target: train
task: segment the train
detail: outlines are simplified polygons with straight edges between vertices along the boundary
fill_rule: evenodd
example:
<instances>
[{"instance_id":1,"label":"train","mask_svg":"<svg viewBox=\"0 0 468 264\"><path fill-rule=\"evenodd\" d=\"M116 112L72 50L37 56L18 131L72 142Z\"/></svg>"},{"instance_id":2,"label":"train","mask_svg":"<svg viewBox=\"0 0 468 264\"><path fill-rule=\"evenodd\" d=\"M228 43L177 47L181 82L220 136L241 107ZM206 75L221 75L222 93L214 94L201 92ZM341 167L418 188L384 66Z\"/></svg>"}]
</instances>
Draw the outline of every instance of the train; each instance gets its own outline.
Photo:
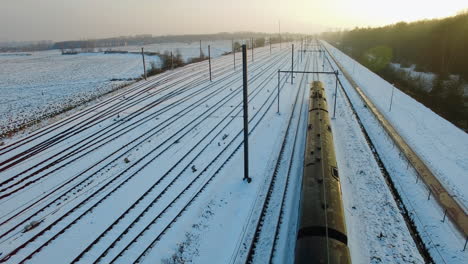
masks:
<instances>
[{"instance_id":1,"label":"train","mask_svg":"<svg viewBox=\"0 0 468 264\"><path fill-rule=\"evenodd\" d=\"M332 132L323 83L319 81L313 81L310 85L309 112L304 162L304 167L299 205L298 224L295 251L295 264L314 263L351 263L348 245L345 218L342 201L342 197L339 174L335 154Z\"/></svg>"}]
</instances>

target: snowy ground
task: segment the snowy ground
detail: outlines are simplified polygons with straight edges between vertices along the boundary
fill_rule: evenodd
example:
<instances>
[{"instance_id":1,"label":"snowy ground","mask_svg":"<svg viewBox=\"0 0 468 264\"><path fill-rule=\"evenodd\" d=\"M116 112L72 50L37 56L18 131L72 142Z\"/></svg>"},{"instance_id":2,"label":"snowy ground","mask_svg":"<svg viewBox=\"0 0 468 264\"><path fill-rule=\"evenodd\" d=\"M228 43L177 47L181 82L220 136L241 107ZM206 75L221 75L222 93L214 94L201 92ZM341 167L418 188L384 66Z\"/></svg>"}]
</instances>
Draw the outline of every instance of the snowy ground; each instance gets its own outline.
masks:
<instances>
[{"instance_id":1,"label":"snowy ground","mask_svg":"<svg viewBox=\"0 0 468 264\"><path fill-rule=\"evenodd\" d=\"M85 53L63 56L58 49L50 51L34 52L29 56L0 56L0 130L4 132L41 116L60 111L62 109L93 97L110 91L114 88L125 83L121 81L110 81L115 78L121 79L134 78L142 74L141 56L130 54L117 54ZM159 61L158 57L151 56L147 58L148 66L151 61Z\"/></svg>"},{"instance_id":2,"label":"snowy ground","mask_svg":"<svg viewBox=\"0 0 468 264\"><path fill-rule=\"evenodd\" d=\"M276 114L277 70L290 68L291 53L284 43L283 49L274 48L271 56L268 48L256 49L255 62L249 62L249 93L250 171L253 181L249 184L243 181L241 69L233 70L232 56L223 56L213 60L213 82L208 81L207 62L188 65L132 85L118 94L24 138L16 144L0 148L0 258L11 255L7 263L16 263L31 257L30 263L73 262L129 263L138 260L145 263L235 263L244 257L245 243L252 234L252 223L258 220L258 206L265 197L265 190L278 171L263 237L275 242L273 263L292 263L296 233L297 207L301 182L309 83L313 80L312 76L297 75L293 85L289 84L287 74L281 77L280 114ZM337 104L337 117L332 123L343 192L351 256L354 263L419 263L423 262L369 147L349 106L339 94ZM295 69L316 70L323 63L318 52L308 54L302 62L296 57ZM263 263L273 243L259 243L254 263ZM272 237L282 200L285 205L277 241ZM326 86L329 102L333 94L333 78L319 76ZM25 233L24 227L36 220L40 224Z\"/></svg>"},{"instance_id":3,"label":"snowy ground","mask_svg":"<svg viewBox=\"0 0 468 264\"><path fill-rule=\"evenodd\" d=\"M442 183L456 198L468 213L468 179L467 175L468 167L468 134L433 112L428 108L418 102L397 89L395 89L391 111L389 109L392 85L336 49L332 48L332 51L341 64L346 68L353 78L366 94L380 110L380 111L393 125L400 134L415 151L426 163Z\"/></svg>"},{"instance_id":4,"label":"snowy ground","mask_svg":"<svg viewBox=\"0 0 468 264\"><path fill-rule=\"evenodd\" d=\"M143 74L141 55L137 54L119 54L85 53L63 56L59 50L44 51L28 53L24 56L4 53L0 58L0 134L15 128L38 118L44 117L76 105L117 88L130 82L124 80L137 78ZM165 51L180 51L184 60L199 56L199 42L190 44L184 43L175 43L153 44L145 46L146 51L155 51L163 53ZM208 55L207 46L211 44L211 57L218 57L227 51L231 51L231 41L224 41L202 42L203 54ZM159 56L146 56L146 66L148 70L152 61L160 65ZM141 46L128 46L113 49L133 51L140 51Z\"/></svg>"},{"instance_id":5,"label":"snowy ground","mask_svg":"<svg viewBox=\"0 0 468 264\"><path fill-rule=\"evenodd\" d=\"M433 259L437 263L465 263L468 256L468 251L462 252L465 239L449 221L442 222L444 213L434 199L428 200L428 193L427 188L420 180L416 181L417 176L413 170L407 166L407 162L395 147L370 111L366 108L358 95L346 80L342 78L346 89L355 108L389 173L400 195ZM395 89L395 95L391 112L380 110L405 137L413 148L428 161L431 168L437 168L437 175L450 190L462 194L456 197L464 203L466 196L466 174L468 162L466 153L468 149L468 139L465 133L431 111L408 96ZM387 94L391 85L328 44L327 46L341 64L347 67L348 71L377 106L386 109L388 103L382 94Z\"/></svg>"},{"instance_id":6,"label":"snowy ground","mask_svg":"<svg viewBox=\"0 0 468 264\"><path fill-rule=\"evenodd\" d=\"M152 79L147 83L123 96L117 96L115 101L91 111L50 134L42 136L2 156L4 160L29 148L44 139L58 135L81 124L87 126L86 120L114 107L122 109L91 123L78 134L67 137L41 151L41 155L35 155L3 172L4 179L12 179L2 184L2 221L6 222L2 226L2 253L5 254L29 238L37 236L36 242L22 249L9 260L15 262L40 248L41 242L52 241L34 256L35 262L44 263L53 258L69 262L113 221L119 219L109 233L102 233L103 238L82 257L83 262L97 258L102 251L110 252L102 261L107 261L127 245L132 245L121 260L125 262L147 246L151 240L164 226L203 185L227 174L216 172L217 167L227 163L226 158L239 152L235 146L241 143L240 130L242 124L240 116L241 72L239 67L235 73L232 68L232 56L227 56L213 61L215 79L212 83L208 81L205 62L188 66ZM268 49L261 49L256 56L255 62L250 65L250 75L252 130L270 133L271 127L282 126L284 119L271 108L276 94L276 70L289 62L288 50L276 51L275 56L270 56ZM75 159L74 152L82 153L91 149L91 145L102 140L112 131L113 142ZM38 227L26 233L20 233L26 223L30 223L33 218L42 222ZM139 234L147 239L138 239L139 247L130 242L147 224L155 230ZM121 242L114 239L125 229L131 229ZM32 163L58 161L48 168L44 164L31 168ZM163 221L150 225L154 216L163 213ZM142 217L134 228L127 225L143 212ZM174 240L164 239L168 245L182 239ZM68 225L67 231L60 235L59 230ZM46 204L47 210L36 211ZM122 215L126 207L130 209L129 213ZM54 226L49 232L45 228L49 225ZM70 211L73 207L80 204L79 209ZM114 134L124 128L120 136ZM59 160L69 153L68 159ZM109 247L113 240L117 245ZM238 185L243 183L238 176ZM16 221L6 221L10 217ZM70 243L77 247L69 248ZM15 228L20 221L24 223ZM144 110L140 107L150 106ZM166 79L163 84L156 85ZM107 166L104 162L111 161ZM174 207L164 207L170 204Z\"/></svg>"}]
</instances>

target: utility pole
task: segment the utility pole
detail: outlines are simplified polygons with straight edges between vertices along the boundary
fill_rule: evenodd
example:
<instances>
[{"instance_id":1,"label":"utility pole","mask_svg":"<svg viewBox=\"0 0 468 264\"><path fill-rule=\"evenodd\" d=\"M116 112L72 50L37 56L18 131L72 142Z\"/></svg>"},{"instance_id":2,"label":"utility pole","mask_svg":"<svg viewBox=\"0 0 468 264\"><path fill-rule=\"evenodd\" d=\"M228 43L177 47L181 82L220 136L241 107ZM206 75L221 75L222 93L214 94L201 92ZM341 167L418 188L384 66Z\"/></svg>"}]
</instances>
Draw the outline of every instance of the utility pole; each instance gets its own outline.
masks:
<instances>
[{"instance_id":1,"label":"utility pole","mask_svg":"<svg viewBox=\"0 0 468 264\"><path fill-rule=\"evenodd\" d=\"M251 38L251 47L252 59L252 63L254 60L254 38Z\"/></svg>"},{"instance_id":2,"label":"utility pole","mask_svg":"<svg viewBox=\"0 0 468 264\"><path fill-rule=\"evenodd\" d=\"M243 122L244 128L243 132L244 136L244 176L243 180L247 180L248 183L250 183L252 179L249 176L249 167L248 160L249 162L248 153L248 103L247 68L247 48L244 43L242 46L242 52L243 74Z\"/></svg>"},{"instance_id":3,"label":"utility pole","mask_svg":"<svg viewBox=\"0 0 468 264\"><path fill-rule=\"evenodd\" d=\"M326 56L325 52L322 52L320 51L322 55L322 71L325 71L325 62Z\"/></svg>"},{"instance_id":4,"label":"utility pole","mask_svg":"<svg viewBox=\"0 0 468 264\"><path fill-rule=\"evenodd\" d=\"M141 50L143 65L144 75L144 79L147 80L147 75L145 61L144 53L144 49L142 46Z\"/></svg>"},{"instance_id":5,"label":"utility pole","mask_svg":"<svg viewBox=\"0 0 468 264\"><path fill-rule=\"evenodd\" d=\"M304 52L303 47L303 40L301 37L301 49L300 53L301 51L300 55L301 63L303 59L302 57Z\"/></svg>"},{"instance_id":6,"label":"utility pole","mask_svg":"<svg viewBox=\"0 0 468 264\"><path fill-rule=\"evenodd\" d=\"M278 21L279 23L278 22L279 28L279 35L280 49L281 51L281 31L280 24L280 20Z\"/></svg>"},{"instance_id":7,"label":"utility pole","mask_svg":"<svg viewBox=\"0 0 468 264\"><path fill-rule=\"evenodd\" d=\"M292 44L292 57L291 72L291 84L293 84L293 79L294 63L294 44Z\"/></svg>"},{"instance_id":8,"label":"utility pole","mask_svg":"<svg viewBox=\"0 0 468 264\"><path fill-rule=\"evenodd\" d=\"M269 39L270 49L270 56L272 52L272 46L271 39L271 35Z\"/></svg>"},{"instance_id":9,"label":"utility pole","mask_svg":"<svg viewBox=\"0 0 468 264\"><path fill-rule=\"evenodd\" d=\"M279 115L280 111L279 107L280 105L280 69L278 69L278 78L277 93L277 112Z\"/></svg>"},{"instance_id":10,"label":"utility pole","mask_svg":"<svg viewBox=\"0 0 468 264\"><path fill-rule=\"evenodd\" d=\"M171 70L175 69L174 68L173 61L173 53L171 50Z\"/></svg>"},{"instance_id":11,"label":"utility pole","mask_svg":"<svg viewBox=\"0 0 468 264\"><path fill-rule=\"evenodd\" d=\"M232 40L232 44L233 58L234 71L236 70L236 66L235 53L236 53L234 44L234 40Z\"/></svg>"},{"instance_id":12,"label":"utility pole","mask_svg":"<svg viewBox=\"0 0 468 264\"><path fill-rule=\"evenodd\" d=\"M332 119L335 119L336 106L337 94L338 79L338 75L339 73L337 69L335 72L336 81L335 90L334 104L333 117Z\"/></svg>"},{"instance_id":13,"label":"utility pole","mask_svg":"<svg viewBox=\"0 0 468 264\"><path fill-rule=\"evenodd\" d=\"M395 87L392 83L391 101L390 99L389 113L391 110L392 106L393 96Z\"/></svg>"},{"instance_id":14,"label":"utility pole","mask_svg":"<svg viewBox=\"0 0 468 264\"><path fill-rule=\"evenodd\" d=\"M199 41L200 51L200 58L202 58L202 49L201 40Z\"/></svg>"},{"instance_id":15,"label":"utility pole","mask_svg":"<svg viewBox=\"0 0 468 264\"><path fill-rule=\"evenodd\" d=\"M212 81L211 65L211 58L210 49L210 45L208 45L208 51L209 67L209 71L210 81Z\"/></svg>"}]
</instances>

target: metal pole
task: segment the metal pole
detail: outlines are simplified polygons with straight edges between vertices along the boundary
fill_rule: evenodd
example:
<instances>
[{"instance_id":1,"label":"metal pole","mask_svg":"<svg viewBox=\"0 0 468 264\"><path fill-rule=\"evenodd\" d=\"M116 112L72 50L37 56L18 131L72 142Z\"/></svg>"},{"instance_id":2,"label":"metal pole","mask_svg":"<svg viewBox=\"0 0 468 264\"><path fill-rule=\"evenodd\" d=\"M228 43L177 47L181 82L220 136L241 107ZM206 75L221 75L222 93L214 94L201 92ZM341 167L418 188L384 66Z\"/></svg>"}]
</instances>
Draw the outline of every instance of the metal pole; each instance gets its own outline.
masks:
<instances>
[{"instance_id":1,"label":"metal pole","mask_svg":"<svg viewBox=\"0 0 468 264\"><path fill-rule=\"evenodd\" d=\"M173 66L173 54L171 50L171 69L172 71L174 67Z\"/></svg>"},{"instance_id":2,"label":"metal pole","mask_svg":"<svg viewBox=\"0 0 468 264\"><path fill-rule=\"evenodd\" d=\"M338 71L335 71L336 83L335 88L334 103L333 118L333 119L335 118L336 106L337 93L338 79Z\"/></svg>"},{"instance_id":3,"label":"metal pole","mask_svg":"<svg viewBox=\"0 0 468 264\"><path fill-rule=\"evenodd\" d=\"M468 235L466 238L465 244L463 250L464 252L466 249L466 248L468 241Z\"/></svg>"},{"instance_id":4,"label":"metal pole","mask_svg":"<svg viewBox=\"0 0 468 264\"><path fill-rule=\"evenodd\" d=\"M280 49L281 51L281 36L280 23L280 19L279 22L279 37Z\"/></svg>"},{"instance_id":5,"label":"metal pole","mask_svg":"<svg viewBox=\"0 0 468 264\"><path fill-rule=\"evenodd\" d=\"M233 60L234 70L236 70L235 59L235 53L236 53L234 45L234 41L232 39L232 46L233 56Z\"/></svg>"},{"instance_id":6,"label":"metal pole","mask_svg":"<svg viewBox=\"0 0 468 264\"><path fill-rule=\"evenodd\" d=\"M324 71L325 65L325 53L321 50L319 50L319 53L322 59L322 67Z\"/></svg>"},{"instance_id":7,"label":"metal pole","mask_svg":"<svg viewBox=\"0 0 468 264\"><path fill-rule=\"evenodd\" d=\"M292 57L291 72L291 84L293 84L293 79L294 63L294 44L292 44Z\"/></svg>"},{"instance_id":8,"label":"metal pole","mask_svg":"<svg viewBox=\"0 0 468 264\"><path fill-rule=\"evenodd\" d=\"M278 78L277 93L277 112L279 115L280 111L279 109L280 105L280 71L278 68Z\"/></svg>"},{"instance_id":9,"label":"metal pole","mask_svg":"<svg viewBox=\"0 0 468 264\"><path fill-rule=\"evenodd\" d=\"M143 64L144 74L144 79L147 80L147 75L145 61L144 53L144 49L142 46L141 51Z\"/></svg>"},{"instance_id":10,"label":"metal pole","mask_svg":"<svg viewBox=\"0 0 468 264\"><path fill-rule=\"evenodd\" d=\"M251 38L251 47L252 59L252 63L254 60L254 40L255 39Z\"/></svg>"},{"instance_id":11,"label":"metal pole","mask_svg":"<svg viewBox=\"0 0 468 264\"><path fill-rule=\"evenodd\" d=\"M271 36L269 40L270 48L270 56L272 52L272 49Z\"/></svg>"},{"instance_id":12,"label":"metal pole","mask_svg":"<svg viewBox=\"0 0 468 264\"><path fill-rule=\"evenodd\" d=\"M242 52L243 74L243 119L244 127L243 131L244 137L244 176L243 180L247 180L248 183L252 182L250 176L249 178L248 153L248 103L247 68L247 49L246 44L242 45Z\"/></svg>"},{"instance_id":13,"label":"metal pole","mask_svg":"<svg viewBox=\"0 0 468 264\"><path fill-rule=\"evenodd\" d=\"M392 90L390 104L389 108L389 112L390 112L392 107L393 95L395 86L392 84Z\"/></svg>"},{"instance_id":14,"label":"metal pole","mask_svg":"<svg viewBox=\"0 0 468 264\"><path fill-rule=\"evenodd\" d=\"M302 63L303 58L302 57L304 51L303 48L303 40L301 37L301 49L300 58Z\"/></svg>"},{"instance_id":15,"label":"metal pole","mask_svg":"<svg viewBox=\"0 0 468 264\"><path fill-rule=\"evenodd\" d=\"M210 81L212 81L211 65L211 58L210 49L210 45L208 45L208 51L209 67L209 71Z\"/></svg>"},{"instance_id":16,"label":"metal pole","mask_svg":"<svg viewBox=\"0 0 468 264\"><path fill-rule=\"evenodd\" d=\"M200 48L200 58L204 57L202 55L202 50L201 39L199 42L200 46L199 44Z\"/></svg>"}]
</instances>

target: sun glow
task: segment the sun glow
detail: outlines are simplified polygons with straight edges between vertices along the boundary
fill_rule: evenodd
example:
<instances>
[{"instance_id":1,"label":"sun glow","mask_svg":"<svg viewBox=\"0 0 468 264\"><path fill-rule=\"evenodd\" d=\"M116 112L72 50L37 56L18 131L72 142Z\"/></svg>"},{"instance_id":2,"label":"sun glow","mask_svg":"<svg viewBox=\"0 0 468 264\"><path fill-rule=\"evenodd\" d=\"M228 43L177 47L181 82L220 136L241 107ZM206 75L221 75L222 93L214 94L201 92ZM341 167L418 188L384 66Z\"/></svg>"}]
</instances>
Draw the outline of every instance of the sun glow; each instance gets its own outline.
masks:
<instances>
[{"instance_id":1,"label":"sun glow","mask_svg":"<svg viewBox=\"0 0 468 264\"><path fill-rule=\"evenodd\" d=\"M402 21L409 22L418 20L438 18L452 16L463 10L468 8L468 1L464 0L447 0L443 1L427 0L394 0L390 1L368 0L330 0L323 3L323 8L321 8L322 3L316 2L316 10L319 12L323 10L323 14L328 15L328 19L324 17L322 20L325 24L331 26L334 24L339 27L370 26L378 26L390 24Z\"/></svg>"}]
</instances>

